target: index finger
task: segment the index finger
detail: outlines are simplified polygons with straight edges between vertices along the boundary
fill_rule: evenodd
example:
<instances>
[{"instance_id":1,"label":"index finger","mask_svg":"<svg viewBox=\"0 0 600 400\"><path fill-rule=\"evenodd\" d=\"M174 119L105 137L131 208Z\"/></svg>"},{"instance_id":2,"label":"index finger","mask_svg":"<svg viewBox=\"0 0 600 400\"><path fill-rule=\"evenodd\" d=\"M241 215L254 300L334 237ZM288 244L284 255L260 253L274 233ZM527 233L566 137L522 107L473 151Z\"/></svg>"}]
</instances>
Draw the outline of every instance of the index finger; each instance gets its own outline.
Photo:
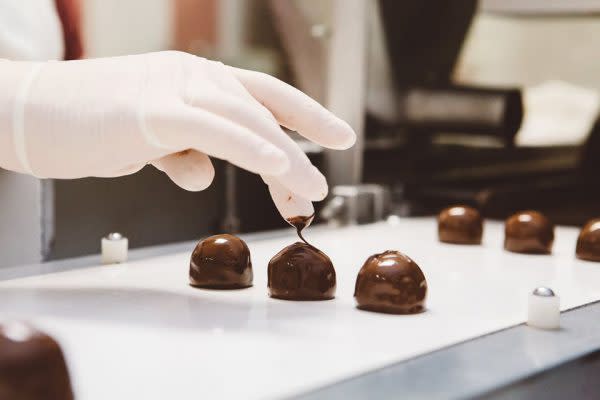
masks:
<instances>
[{"instance_id":1,"label":"index finger","mask_svg":"<svg viewBox=\"0 0 600 400\"><path fill-rule=\"evenodd\" d=\"M311 141L328 148L343 150L352 146L356 140L356 135L352 128L344 121L337 117L313 99L299 90L267 74L230 67L235 75L249 92L272 113L280 125L297 132Z\"/></svg>"},{"instance_id":2,"label":"index finger","mask_svg":"<svg viewBox=\"0 0 600 400\"><path fill-rule=\"evenodd\" d=\"M292 192L280 183L275 177L263 176L263 180L267 185L275 206L283 218L287 221L292 218L302 216L306 217L314 214L314 208L312 202Z\"/></svg>"}]
</instances>

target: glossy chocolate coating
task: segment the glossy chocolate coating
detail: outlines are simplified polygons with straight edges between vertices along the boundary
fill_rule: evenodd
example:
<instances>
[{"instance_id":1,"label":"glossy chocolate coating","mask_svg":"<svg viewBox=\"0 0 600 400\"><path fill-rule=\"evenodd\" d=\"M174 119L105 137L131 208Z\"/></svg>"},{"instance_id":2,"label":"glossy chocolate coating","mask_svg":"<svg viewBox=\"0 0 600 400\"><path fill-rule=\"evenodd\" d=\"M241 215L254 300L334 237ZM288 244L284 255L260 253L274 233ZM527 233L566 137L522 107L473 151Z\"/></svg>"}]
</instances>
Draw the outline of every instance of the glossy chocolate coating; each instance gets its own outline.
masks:
<instances>
[{"instance_id":1,"label":"glossy chocolate coating","mask_svg":"<svg viewBox=\"0 0 600 400\"><path fill-rule=\"evenodd\" d=\"M49 336L21 322L8 322L0 326L0 399L25 400L73 400L73 394L67 367L60 347L56 341Z\"/></svg>"},{"instance_id":2,"label":"glossy chocolate coating","mask_svg":"<svg viewBox=\"0 0 600 400\"><path fill-rule=\"evenodd\" d=\"M252 286L253 274L249 248L245 242L236 236L224 234L209 237L199 242L192 253L190 264L189 277L191 286L214 289L238 289Z\"/></svg>"},{"instance_id":3,"label":"glossy chocolate coating","mask_svg":"<svg viewBox=\"0 0 600 400\"><path fill-rule=\"evenodd\" d=\"M508 218L505 223L505 237L504 248L512 252L534 254L551 254L554 238L554 227L550 220L540 213L535 211L524 211L515 214Z\"/></svg>"},{"instance_id":4,"label":"glossy chocolate coating","mask_svg":"<svg viewBox=\"0 0 600 400\"><path fill-rule=\"evenodd\" d=\"M445 209L438 215L438 237L441 242L456 244L480 244L482 239L483 225L483 220L478 210L467 206L453 206Z\"/></svg>"},{"instance_id":5,"label":"glossy chocolate coating","mask_svg":"<svg viewBox=\"0 0 600 400\"><path fill-rule=\"evenodd\" d=\"M577 258L584 260L600 262L600 219L593 219L586 224L582 229L577 240L576 253Z\"/></svg>"},{"instance_id":6,"label":"glossy chocolate coating","mask_svg":"<svg viewBox=\"0 0 600 400\"><path fill-rule=\"evenodd\" d=\"M334 298L336 287L336 274L332 263L328 256L316 248L306 243L296 242L277 253L270 261L268 265L268 283L269 295L275 298L287 300L328 300Z\"/></svg>"},{"instance_id":7,"label":"glossy chocolate coating","mask_svg":"<svg viewBox=\"0 0 600 400\"><path fill-rule=\"evenodd\" d=\"M359 271L356 282L354 295L359 309L384 313L401 314L410 314L422 312L425 308L425 303L427 292L427 284L425 276L417 264L407 256L400 252L388 250L382 253L370 256Z\"/></svg>"}]
</instances>

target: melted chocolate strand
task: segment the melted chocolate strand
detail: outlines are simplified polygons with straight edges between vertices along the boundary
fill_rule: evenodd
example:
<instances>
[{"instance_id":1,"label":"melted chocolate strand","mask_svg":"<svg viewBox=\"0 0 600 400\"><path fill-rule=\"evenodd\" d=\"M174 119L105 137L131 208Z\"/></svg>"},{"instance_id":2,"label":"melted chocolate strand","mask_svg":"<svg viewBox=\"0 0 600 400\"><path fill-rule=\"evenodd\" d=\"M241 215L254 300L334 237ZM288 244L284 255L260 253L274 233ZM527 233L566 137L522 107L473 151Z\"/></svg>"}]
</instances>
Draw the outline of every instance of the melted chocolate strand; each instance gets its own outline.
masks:
<instances>
[{"instance_id":1,"label":"melted chocolate strand","mask_svg":"<svg viewBox=\"0 0 600 400\"><path fill-rule=\"evenodd\" d=\"M298 236L302 241L308 245L313 246L302 236L302 230L314 219L315 213L309 216L298 216L287 219L288 223L295 227Z\"/></svg>"}]
</instances>

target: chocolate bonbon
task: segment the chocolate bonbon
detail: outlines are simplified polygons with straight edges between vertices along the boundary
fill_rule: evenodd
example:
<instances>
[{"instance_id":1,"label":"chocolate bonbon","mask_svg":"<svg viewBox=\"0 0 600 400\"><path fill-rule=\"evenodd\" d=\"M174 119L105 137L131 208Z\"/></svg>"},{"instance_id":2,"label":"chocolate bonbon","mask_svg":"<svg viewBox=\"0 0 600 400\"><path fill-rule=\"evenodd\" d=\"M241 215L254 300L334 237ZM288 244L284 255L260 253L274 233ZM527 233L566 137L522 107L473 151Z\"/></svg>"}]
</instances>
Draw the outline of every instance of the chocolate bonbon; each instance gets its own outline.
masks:
<instances>
[{"instance_id":1,"label":"chocolate bonbon","mask_svg":"<svg viewBox=\"0 0 600 400\"><path fill-rule=\"evenodd\" d=\"M53 338L25 323L16 321L0 324L0 399L31 400L73 400L73 394L68 371L62 351L59 345Z\"/></svg>"},{"instance_id":2,"label":"chocolate bonbon","mask_svg":"<svg viewBox=\"0 0 600 400\"><path fill-rule=\"evenodd\" d=\"M438 237L441 242L456 244L480 244L482 239L483 227L483 220L478 210L467 206L453 206L445 209L438 215Z\"/></svg>"},{"instance_id":3,"label":"chocolate bonbon","mask_svg":"<svg viewBox=\"0 0 600 400\"><path fill-rule=\"evenodd\" d=\"M302 234L302 230L311 223L315 214L308 216L298 216L287 220L296 230L297 234L303 242L297 242L284 248L271 259L268 265L268 288L270 296L277 299L304 301L317 300L327 300L335 298L336 284L336 273L330 258L324 253L306 241Z\"/></svg>"},{"instance_id":4,"label":"chocolate bonbon","mask_svg":"<svg viewBox=\"0 0 600 400\"><path fill-rule=\"evenodd\" d=\"M384 313L401 314L412 314L422 312L425 308L425 304L427 293L427 281L420 267L409 257L398 251L389 250L382 253L370 256L359 271L356 282L354 295L359 309Z\"/></svg>"},{"instance_id":5,"label":"chocolate bonbon","mask_svg":"<svg viewBox=\"0 0 600 400\"><path fill-rule=\"evenodd\" d=\"M600 219L593 219L586 224L582 229L577 240L576 253L577 258L584 260L600 262Z\"/></svg>"},{"instance_id":6,"label":"chocolate bonbon","mask_svg":"<svg viewBox=\"0 0 600 400\"><path fill-rule=\"evenodd\" d=\"M227 234L221 234L206 238L198 243L191 256L189 274L190 285L197 287L215 289L238 289L252 286L253 274L250 252L245 242L241 239L235 236Z\"/></svg>"},{"instance_id":7,"label":"chocolate bonbon","mask_svg":"<svg viewBox=\"0 0 600 400\"><path fill-rule=\"evenodd\" d=\"M310 244L298 242L283 249L272 258L268 265L268 283L269 295L274 298L289 300L328 300L334 298L336 289L336 274L332 263L328 256Z\"/></svg>"},{"instance_id":8,"label":"chocolate bonbon","mask_svg":"<svg viewBox=\"0 0 600 400\"><path fill-rule=\"evenodd\" d=\"M508 218L505 223L505 235L504 248L512 252L534 254L551 254L554 238L554 227L548 218L539 212L535 211L523 211L515 214Z\"/></svg>"}]
</instances>

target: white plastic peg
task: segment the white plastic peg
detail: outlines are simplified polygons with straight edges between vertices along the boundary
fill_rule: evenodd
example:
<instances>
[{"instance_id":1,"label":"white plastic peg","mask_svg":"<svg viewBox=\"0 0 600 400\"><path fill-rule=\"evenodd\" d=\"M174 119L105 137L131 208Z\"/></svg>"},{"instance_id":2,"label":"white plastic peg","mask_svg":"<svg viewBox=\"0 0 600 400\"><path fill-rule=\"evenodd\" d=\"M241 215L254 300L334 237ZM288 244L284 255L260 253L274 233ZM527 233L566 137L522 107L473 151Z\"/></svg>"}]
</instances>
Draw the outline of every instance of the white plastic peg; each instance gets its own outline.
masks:
<instances>
[{"instance_id":1,"label":"white plastic peg","mask_svg":"<svg viewBox=\"0 0 600 400\"><path fill-rule=\"evenodd\" d=\"M560 299L550 288L544 287L538 287L529 295L528 310L528 316L527 325L542 329L558 329L560 326Z\"/></svg>"},{"instance_id":2,"label":"white plastic peg","mask_svg":"<svg viewBox=\"0 0 600 400\"><path fill-rule=\"evenodd\" d=\"M101 243L101 252L102 264L113 264L126 262L128 255L128 239L120 234L115 232L103 237Z\"/></svg>"}]
</instances>

